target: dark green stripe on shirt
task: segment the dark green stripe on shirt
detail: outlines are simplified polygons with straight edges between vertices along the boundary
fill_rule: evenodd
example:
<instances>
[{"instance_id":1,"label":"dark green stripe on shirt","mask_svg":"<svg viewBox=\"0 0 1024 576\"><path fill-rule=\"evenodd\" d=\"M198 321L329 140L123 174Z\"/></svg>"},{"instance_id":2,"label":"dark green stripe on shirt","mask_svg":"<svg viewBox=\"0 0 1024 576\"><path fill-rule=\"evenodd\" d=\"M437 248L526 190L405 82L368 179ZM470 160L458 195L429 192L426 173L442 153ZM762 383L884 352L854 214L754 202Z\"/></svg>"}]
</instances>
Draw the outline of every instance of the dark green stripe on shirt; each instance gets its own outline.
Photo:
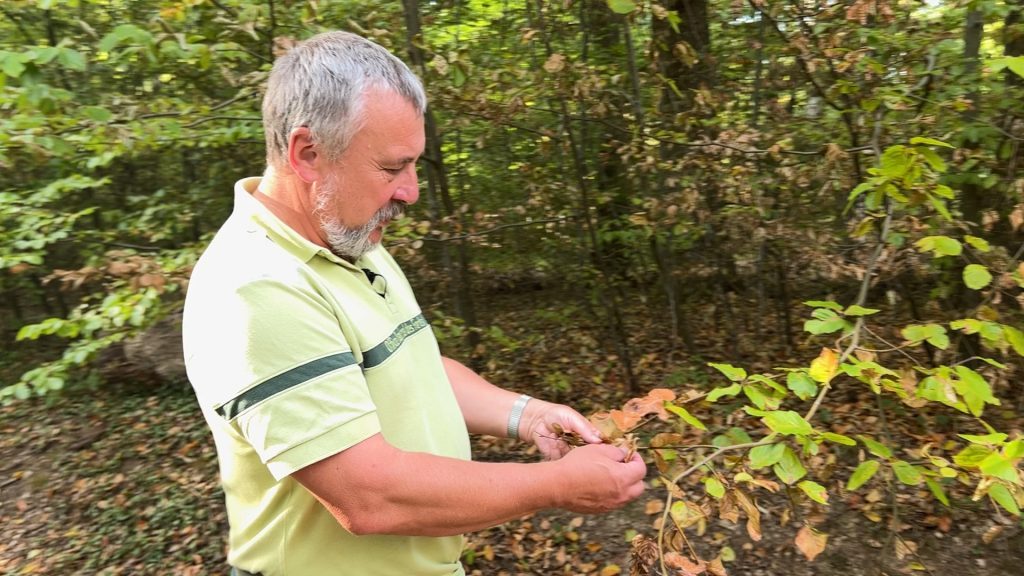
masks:
<instances>
[{"instance_id":1,"label":"dark green stripe on shirt","mask_svg":"<svg viewBox=\"0 0 1024 576\"><path fill-rule=\"evenodd\" d=\"M356 364L355 356L350 352L344 352L313 360L305 364L298 366L271 378L246 391L219 407L216 411L222 416L230 420L234 418L247 409L278 393L332 371Z\"/></svg>"},{"instance_id":2,"label":"dark green stripe on shirt","mask_svg":"<svg viewBox=\"0 0 1024 576\"><path fill-rule=\"evenodd\" d=\"M362 366L364 370L372 368L381 364L391 356L403 343L410 336L429 326L422 313L418 315L398 325L389 337L379 344L364 352Z\"/></svg>"}]
</instances>

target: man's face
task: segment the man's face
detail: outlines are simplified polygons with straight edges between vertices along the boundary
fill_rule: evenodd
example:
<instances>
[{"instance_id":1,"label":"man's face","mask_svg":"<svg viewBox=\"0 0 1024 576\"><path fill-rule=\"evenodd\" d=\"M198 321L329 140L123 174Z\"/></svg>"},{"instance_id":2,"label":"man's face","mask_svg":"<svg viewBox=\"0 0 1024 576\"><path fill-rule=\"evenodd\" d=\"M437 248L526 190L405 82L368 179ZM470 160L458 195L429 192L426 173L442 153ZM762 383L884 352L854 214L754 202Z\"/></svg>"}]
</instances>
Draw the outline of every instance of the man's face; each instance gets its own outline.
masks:
<instances>
[{"instance_id":1,"label":"man's face","mask_svg":"<svg viewBox=\"0 0 1024 576\"><path fill-rule=\"evenodd\" d=\"M415 163L424 150L425 138L422 118L411 104L392 92L370 91L366 96L364 111L365 123L335 164L314 185L315 213L325 240L335 254L354 261L381 241L385 225L402 214L405 206L416 202L419 194Z\"/></svg>"}]
</instances>

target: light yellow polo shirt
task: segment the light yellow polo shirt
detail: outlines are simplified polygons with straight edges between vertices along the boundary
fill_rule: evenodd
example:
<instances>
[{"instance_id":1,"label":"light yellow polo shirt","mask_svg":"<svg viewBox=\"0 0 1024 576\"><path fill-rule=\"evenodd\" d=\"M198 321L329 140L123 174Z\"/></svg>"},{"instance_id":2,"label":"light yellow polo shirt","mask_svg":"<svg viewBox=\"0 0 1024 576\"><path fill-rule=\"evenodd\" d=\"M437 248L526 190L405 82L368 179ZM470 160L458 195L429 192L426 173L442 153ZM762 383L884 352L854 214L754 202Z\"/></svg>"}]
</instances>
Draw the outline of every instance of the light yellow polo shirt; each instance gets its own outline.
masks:
<instances>
[{"instance_id":1,"label":"light yellow polo shirt","mask_svg":"<svg viewBox=\"0 0 1024 576\"><path fill-rule=\"evenodd\" d=\"M192 274L185 304L183 334L188 375L216 442L230 526L229 564L265 576L461 575L461 537L356 536L350 533L290 474L379 433L399 449L469 459L470 451L466 426L443 368L437 343L401 270L384 248L377 247L352 264L301 237L252 197L260 179L252 177L236 183L234 211L201 257Z\"/></svg>"}]
</instances>

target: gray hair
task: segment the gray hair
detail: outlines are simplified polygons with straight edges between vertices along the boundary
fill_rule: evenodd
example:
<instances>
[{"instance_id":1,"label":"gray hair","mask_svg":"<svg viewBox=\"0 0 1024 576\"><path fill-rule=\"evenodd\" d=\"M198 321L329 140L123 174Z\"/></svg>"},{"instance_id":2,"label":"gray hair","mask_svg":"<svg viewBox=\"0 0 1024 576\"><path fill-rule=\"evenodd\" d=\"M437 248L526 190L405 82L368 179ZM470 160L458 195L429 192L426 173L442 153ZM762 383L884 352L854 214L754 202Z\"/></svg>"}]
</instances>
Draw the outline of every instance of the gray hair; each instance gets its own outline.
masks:
<instances>
[{"instance_id":1,"label":"gray hair","mask_svg":"<svg viewBox=\"0 0 1024 576\"><path fill-rule=\"evenodd\" d=\"M322 145L322 152L331 160L336 160L349 144L353 136L362 128L364 99L367 90L376 89L391 91L403 97L423 115L426 108L426 96L421 82L402 61L378 44L352 33L336 31L319 34L301 43L276 60L271 71L262 105L263 123L266 141L268 166L281 165L287 156L289 137L294 129L305 126L309 128L314 142Z\"/></svg>"}]
</instances>

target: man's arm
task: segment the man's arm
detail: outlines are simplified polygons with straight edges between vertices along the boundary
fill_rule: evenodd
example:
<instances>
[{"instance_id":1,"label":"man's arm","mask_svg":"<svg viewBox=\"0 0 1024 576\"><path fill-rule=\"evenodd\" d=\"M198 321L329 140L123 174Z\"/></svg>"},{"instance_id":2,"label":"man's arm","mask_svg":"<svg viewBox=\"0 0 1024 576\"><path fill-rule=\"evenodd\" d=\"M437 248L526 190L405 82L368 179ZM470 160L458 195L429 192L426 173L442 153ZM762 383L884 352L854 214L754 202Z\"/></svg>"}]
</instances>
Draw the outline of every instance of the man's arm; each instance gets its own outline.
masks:
<instances>
[{"instance_id":1,"label":"man's arm","mask_svg":"<svg viewBox=\"0 0 1024 576\"><path fill-rule=\"evenodd\" d=\"M293 477L314 494L345 528L355 534L391 534L433 536L455 535L492 526L546 508L561 508L582 513L604 512L620 507L641 494L646 466L637 454L628 462L623 462L623 451L610 445L589 445L576 449L557 461L526 464L472 462L415 452L402 451L389 444L379 433L335 455L293 473Z\"/></svg>"},{"instance_id":2,"label":"man's arm","mask_svg":"<svg viewBox=\"0 0 1024 576\"><path fill-rule=\"evenodd\" d=\"M499 437L507 437L507 425L510 412L519 394L495 386L459 362L445 357L442 362L470 433L487 434ZM599 431L576 411L566 406L532 398L526 405L520 422L517 436L523 440L536 444L547 459L555 459L565 454L571 448L557 438L557 432L551 428L555 423L564 431L577 433L586 441L593 444L602 442Z\"/></svg>"}]
</instances>

